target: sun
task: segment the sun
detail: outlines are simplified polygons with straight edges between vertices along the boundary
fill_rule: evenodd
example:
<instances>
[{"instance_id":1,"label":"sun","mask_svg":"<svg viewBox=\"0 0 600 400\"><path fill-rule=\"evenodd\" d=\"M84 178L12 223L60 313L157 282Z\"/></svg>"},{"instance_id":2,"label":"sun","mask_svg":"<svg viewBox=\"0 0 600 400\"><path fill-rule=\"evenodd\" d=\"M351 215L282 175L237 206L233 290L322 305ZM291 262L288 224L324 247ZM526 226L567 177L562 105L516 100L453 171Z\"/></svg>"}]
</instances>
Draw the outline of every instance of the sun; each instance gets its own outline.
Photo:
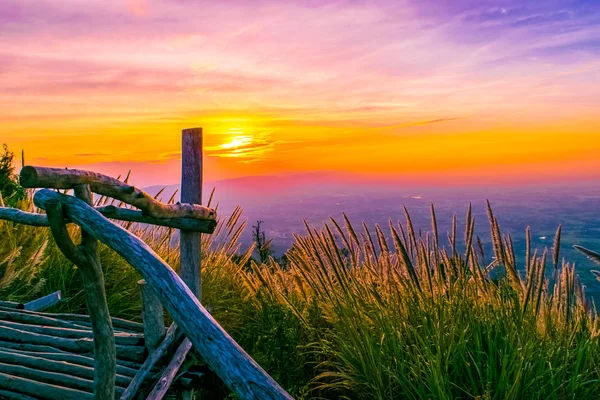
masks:
<instances>
[{"instance_id":1,"label":"sun","mask_svg":"<svg viewBox=\"0 0 600 400\"><path fill-rule=\"evenodd\" d=\"M253 140L251 136L245 135L242 135L238 136L232 137L230 141L221 145L221 148L226 149L233 149L241 147L244 147L251 144Z\"/></svg>"}]
</instances>

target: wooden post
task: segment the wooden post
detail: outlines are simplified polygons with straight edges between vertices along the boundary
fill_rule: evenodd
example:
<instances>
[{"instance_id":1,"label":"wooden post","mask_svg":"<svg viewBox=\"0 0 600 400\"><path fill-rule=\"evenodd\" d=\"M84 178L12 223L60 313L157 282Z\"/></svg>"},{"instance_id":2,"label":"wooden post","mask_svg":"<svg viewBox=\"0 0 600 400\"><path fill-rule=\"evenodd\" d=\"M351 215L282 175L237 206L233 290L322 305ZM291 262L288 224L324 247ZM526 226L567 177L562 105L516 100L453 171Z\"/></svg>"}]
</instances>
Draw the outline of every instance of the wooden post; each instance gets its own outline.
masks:
<instances>
[{"instance_id":1,"label":"wooden post","mask_svg":"<svg viewBox=\"0 0 600 400\"><path fill-rule=\"evenodd\" d=\"M203 169L203 132L201 127L182 130L182 168L181 191L181 202L200 205L202 201ZM201 233L189 231L181 229L180 234L180 276L196 297L201 300L202 289L201 280ZM183 362L192 345L186 338L177 351ZM193 397L193 390L186 394ZM183 397L187 396L184 391Z\"/></svg>"},{"instance_id":2,"label":"wooden post","mask_svg":"<svg viewBox=\"0 0 600 400\"><path fill-rule=\"evenodd\" d=\"M163 307L158 297L155 292L147 283L143 278L137 282L139 286L142 308L142 316L144 328L144 335L145 345L150 354L159 347L165 336L164 316Z\"/></svg>"},{"instance_id":3,"label":"wooden post","mask_svg":"<svg viewBox=\"0 0 600 400\"><path fill-rule=\"evenodd\" d=\"M202 143L203 135L202 128L192 128L182 130L182 169L181 192L181 203L197 204L201 204L202 200L202 165L203 161L202 152ZM200 233L181 230L180 235L180 275L192 292L200 299L201 297L201 277L200 242L201 238Z\"/></svg>"}]
</instances>

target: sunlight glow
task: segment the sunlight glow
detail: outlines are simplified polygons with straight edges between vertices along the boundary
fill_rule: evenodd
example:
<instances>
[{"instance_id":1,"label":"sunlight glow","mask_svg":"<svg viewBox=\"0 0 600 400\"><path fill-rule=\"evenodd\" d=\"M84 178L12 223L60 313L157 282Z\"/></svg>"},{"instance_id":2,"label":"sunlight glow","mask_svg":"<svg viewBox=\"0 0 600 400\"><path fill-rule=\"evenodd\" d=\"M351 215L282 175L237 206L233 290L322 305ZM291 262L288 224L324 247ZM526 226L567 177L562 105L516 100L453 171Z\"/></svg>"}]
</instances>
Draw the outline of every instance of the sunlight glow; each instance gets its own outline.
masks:
<instances>
[{"instance_id":1,"label":"sunlight glow","mask_svg":"<svg viewBox=\"0 0 600 400\"><path fill-rule=\"evenodd\" d=\"M250 136L245 135L243 136L236 136L231 139L230 142L225 143L220 146L221 148L226 149L235 149L246 146L252 144L253 140L254 139Z\"/></svg>"}]
</instances>

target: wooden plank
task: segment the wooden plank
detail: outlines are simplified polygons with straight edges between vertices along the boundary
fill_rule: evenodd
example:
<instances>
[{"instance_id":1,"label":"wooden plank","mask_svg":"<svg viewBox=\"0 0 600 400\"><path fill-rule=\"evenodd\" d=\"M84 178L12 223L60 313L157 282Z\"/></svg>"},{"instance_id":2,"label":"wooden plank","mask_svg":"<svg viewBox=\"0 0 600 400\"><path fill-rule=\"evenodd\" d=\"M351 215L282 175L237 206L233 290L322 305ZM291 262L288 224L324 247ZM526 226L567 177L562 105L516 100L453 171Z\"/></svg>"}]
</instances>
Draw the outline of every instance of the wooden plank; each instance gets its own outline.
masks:
<instances>
[{"instance_id":1,"label":"wooden plank","mask_svg":"<svg viewBox=\"0 0 600 400\"><path fill-rule=\"evenodd\" d=\"M161 375L153 389L146 399L147 400L162 400L166 394L174 380L184 361L192 347L192 343L186 337L182 343L181 343L169 364Z\"/></svg>"},{"instance_id":2,"label":"wooden plank","mask_svg":"<svg viewBox=\"0 0 600 400\"><path fill-rule=\"evenodd\" d=\"M203 149L202 147L203 135L202 127L182 130L182 168L181 191L181 201L184 203L195 204L201 204L202 200ZM200 233L185 230L181 230L180 235L180 269L179 273L183 280L194 294L201 299L201 238Z\"/></svg>"},{"instance_id":3,"label":"wooden plank","mask_svg":"<svg viewBox=\"0 0 600 400\"><path fill-rule=\"evenodd\" d=\"M176 273L143 241L120 226L111 222L85 203L75 198L49 190L38 190L33 198L36 205L44 210L49 203L60 201L69 218L98 239L112 248L141 273L143 277L155 290L167 310L211 369L221 378L228 387L242 399L292 399L289 395L236 343L208 312Z\"/></svg>"},{"instance_id":4,"label":"wooden plank","mask_svg":"<svg viewBox=\"0 0 600 400\"><path fill-rule=\"evenodd\" d=\"M60 290L40 298L24 304L24 309L32 311L42 311L55 305L59 303L62 299L62 294Z\"/></svg>"},{"instance_id":5,"label":"wooden plank","mask_svg":"<svg viewBox=\"0 0 600 400\"><path fill-rule=\"evenodd\" d=\"M158 297L153 289L142 279L137 282L140 289L140 293L142 308L142 315L144 327L144 333L145 345L149 352L154 351L158 347L165 337L164 312L163 307Z\"/></svg>"},{"instance_id":6,"label":"wooden plank","mask_svg":"<svg viewBox=\"0 0 600 400\"><path fill-rule=\"evenodd\" d=\"M177 326L173 323L169 328L163 341L157 349L149 355L121 397L120 400L130 400L134 398L144 381L150 377L152 369L153 369L160 359L162 359L167 352L170 346L173 344L177 337Z\"/></svg>"},{"instance_id":7,"label":"wooden plank","mask_svg":"<svg viewBox=\"0 0 600 400\"><path fill-rule=\"evenodd\" d=\"M82 170L25 166L20 173L20 182L23 187L30 188L72 189L80 185L89 185L92 192L119 200L138 208L147 215L156 218L175 218L216 219L216 212L209 208L191 204L163 204L144 191L113 178L93 172Z\"/></svg>"}]
</instances>

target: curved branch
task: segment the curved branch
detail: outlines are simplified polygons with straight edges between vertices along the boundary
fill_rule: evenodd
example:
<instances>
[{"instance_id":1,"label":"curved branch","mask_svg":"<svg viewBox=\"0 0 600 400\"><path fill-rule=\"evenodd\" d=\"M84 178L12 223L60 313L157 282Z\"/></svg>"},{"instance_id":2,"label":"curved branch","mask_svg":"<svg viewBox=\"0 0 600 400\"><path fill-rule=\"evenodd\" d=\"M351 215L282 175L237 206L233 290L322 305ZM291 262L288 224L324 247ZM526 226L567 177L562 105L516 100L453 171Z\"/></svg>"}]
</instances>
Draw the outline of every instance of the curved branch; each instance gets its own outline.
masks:
<instances>
[{"instance_id":1,"label":"curved branch","mask_svg":"<svg viewBox=\"0 0 600 400\"><path fill-rule=\"evenodd\" d=\"M64 253L66 257L78 267L82 277L93 332L95 368L94 373L94 398L98 400L114 398L116 367L116 348L113 328L107 304L103 276L98 254L97 240L82 228L82 243L80 247L76 246L69 235L62 207L61 200L58 198L45 203L48 220L52 234L60 250ZM86 194L90 192L80 188L76 192L87 200L91 197Z\"/></svg>"},{"instance_id":2,"label":"curved branch","mask_svg":"<svg viewBox=\"0 0 600 400\"><path fill-rule=\"evenodd\" d=\"M89 184L92 192L119 200L139 208L146 215L156 218L187 218L216 220L216 210L194 204L165 204L157 200L142 190L110 177L90 171L27 166L20 171L20 182L23 187L30 188L41 188L70 189L83 184Z\"/></svg>"},{"instance_id":3,"label":"curved branch","mask_svg":"<svg viewBox=\"0 0 600 400\"><path fill-rule=\"evenodd\" d=\"M67 258L71 262L76 265L79 266L85 262L79 250L72 240L67 229L66 221L63 214L61 202L58 200L47 202L45 207L50 228L53 236L57 245L61 251Z\"/></svg>"}]
</instances>

